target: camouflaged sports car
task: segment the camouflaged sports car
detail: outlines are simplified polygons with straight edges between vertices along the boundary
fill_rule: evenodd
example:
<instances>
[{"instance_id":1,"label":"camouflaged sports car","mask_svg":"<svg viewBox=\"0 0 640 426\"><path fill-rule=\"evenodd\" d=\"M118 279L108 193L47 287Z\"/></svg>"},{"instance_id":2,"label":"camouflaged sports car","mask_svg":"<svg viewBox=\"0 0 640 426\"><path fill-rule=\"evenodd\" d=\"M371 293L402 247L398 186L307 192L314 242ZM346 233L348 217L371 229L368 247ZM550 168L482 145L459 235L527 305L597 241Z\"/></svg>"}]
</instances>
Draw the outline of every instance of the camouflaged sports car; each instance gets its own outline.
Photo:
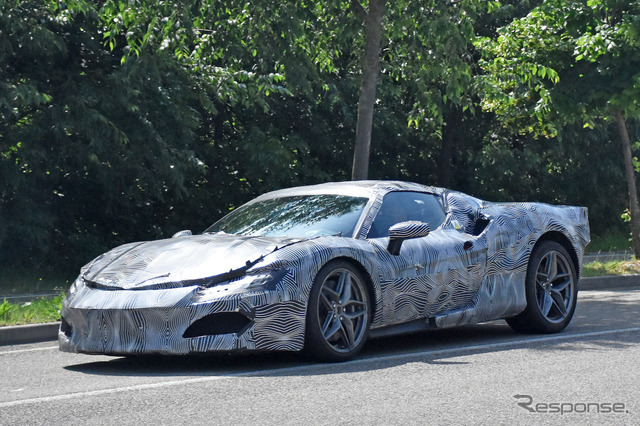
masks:
<instances>
[{"instance_id":1,"label":"camouflaged sports car","mask_svg":"<svg viewBox=\"0 0 640 426\"><path fill-rule=\"evenodd\" d=\"M361 181L322 184L275 191L263 195L234 210L197 236L183 230L170 239L127 244L111 250L84 266L64 301L59 338L61 351L101 354L184 354L196 352L247 350L304 350L322 360L344 360L358 353L368 337L454 326L504 318L516 331L545 333L562 331L570 321L575 309L583 252L590 239L587 208L530 203L490 203L458 192L411 183L384 181Z\"/></svg>"}]
</instances>

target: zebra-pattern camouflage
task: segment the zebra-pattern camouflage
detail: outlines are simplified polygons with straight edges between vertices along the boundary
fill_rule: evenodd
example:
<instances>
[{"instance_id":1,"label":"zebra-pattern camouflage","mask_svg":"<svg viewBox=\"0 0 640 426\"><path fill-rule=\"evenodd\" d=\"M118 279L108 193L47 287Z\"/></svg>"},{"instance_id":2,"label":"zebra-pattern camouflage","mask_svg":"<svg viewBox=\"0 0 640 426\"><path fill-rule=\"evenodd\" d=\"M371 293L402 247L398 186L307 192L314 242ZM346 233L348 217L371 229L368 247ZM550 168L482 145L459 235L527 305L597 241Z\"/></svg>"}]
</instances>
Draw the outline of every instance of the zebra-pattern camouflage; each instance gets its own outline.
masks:
<instances>
[{"instance_id":1,"label":"zebra-pattern camouflage","mask_svg":"<svg viewBox=\"0 0 640 426\"><path fill-rule=\"evenodd\" d=\"M99 257L84 267L63 303L59 344L62 351L109 354L159 353L180 354L195 352L242 350L302 350L305 340L305 320L309 295L318 271L331 260L347 259L362 270L372 290L372 334L404 323L422 321L425 327L448 327L508 317L520 313L526 306L524 281L531 252L539 241L549 236L565 240L580 274L584 249L590 240L586 208L532 203L491 203L457 192L410 183L383 181L361 181L325 184L277 191L260 196L257 200L294 195L315 194L338 194L369 198L368 203L359 220L353 237L331 236L308 238L243 237L223 234L203 234L121 246ZM425 237L409 238L415 235L424 235L426 224L417 223L408 229L398 256L388 252L389 238L365 238L386 194L393 191L427 192L439 196L447 213L444 222ZM237 331L185 337L187 329L211 315L229 313L247 319Z\"/></svg>"},{"instance_id":2,"label":"zebra-pattern camouflage","mask_svg":"<svg viewBox=\"0 0 640 426\"><path fill-rule=\"evenodd\" d=\"M390 238L397 238L408 239L421 237L425 236L429 233L430 229L429 224L417 221L408 221L406 222L402 222L392 226L389 230L389 234Z\"/></svg>"}]
</instances>

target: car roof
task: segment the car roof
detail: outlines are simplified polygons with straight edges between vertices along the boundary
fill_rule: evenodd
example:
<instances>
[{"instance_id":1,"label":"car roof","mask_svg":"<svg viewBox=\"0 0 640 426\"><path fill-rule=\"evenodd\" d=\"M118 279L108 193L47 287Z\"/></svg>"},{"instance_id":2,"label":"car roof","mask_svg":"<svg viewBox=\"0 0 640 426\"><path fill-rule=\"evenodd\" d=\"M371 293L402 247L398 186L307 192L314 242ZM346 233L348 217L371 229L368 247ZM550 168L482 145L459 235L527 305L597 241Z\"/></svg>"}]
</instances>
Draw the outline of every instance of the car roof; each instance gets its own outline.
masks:
<instances>
[{"instance_id":1,"label":"car roof","mask_svg":"<svg viewBox=\"0 0 640 426\"><path fill-rule=\"evenodd\" d=\"M257 197L254 201L291 196L323 194L331 194L370 198L377 195L383 195L389 192L396 191L414 191L434 193L440 195L445 189L415 183L399 181L369 180L355 181L331 182L313 185L303 186L284 189L269 192Z\"/></svg>"}]
</instances>

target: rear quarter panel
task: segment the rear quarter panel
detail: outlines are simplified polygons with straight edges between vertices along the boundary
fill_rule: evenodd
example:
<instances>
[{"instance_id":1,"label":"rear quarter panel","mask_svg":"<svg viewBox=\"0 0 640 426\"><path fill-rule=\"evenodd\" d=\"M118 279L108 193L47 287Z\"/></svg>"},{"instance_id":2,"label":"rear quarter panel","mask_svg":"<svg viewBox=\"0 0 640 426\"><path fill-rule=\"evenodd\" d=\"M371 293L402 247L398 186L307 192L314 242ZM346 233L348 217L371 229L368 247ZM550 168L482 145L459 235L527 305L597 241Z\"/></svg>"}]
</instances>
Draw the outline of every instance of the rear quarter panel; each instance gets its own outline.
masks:
<instances>
[{"instance_id":1,"label":"rear quarter panel","mask_svg":"<svg viewBox=\"0 0 640 426\"><path fill-rule=\"evenodd\" d=\"M474 300L466 308L449 312L435 318L434 321L437 327L446 327L497 319L516 315L526 308L525 280L529 259L535 246L541 238L549 237L562 238L569 242L572 256L576 260L577 270L581 271L583 252L589 241L589 229L587 209L583 207L563 206L555 206L541 203L489 203L461 193L451 192L446 194L449 213L447 221L451 225L468 234L478 233L474 226L477 219L482 218L489 221L487 226L479 232L478 238L486 237L487 249L487 260L482 284Z\"/></svg>"},{"instance_id":2,"label":"rear quarter panel","mask_svg":"<svg viewBox=\"0 0 640 426\"><path fill-rule=\"evenodd\" d=\"M538 240L547 234L554 233L559 233L568 239L572 247L578 263L578 274L581 272L583 254L586 246L590 240L590 234L587 207L559 206L540 203L493 203L485 205L479 212L489 218L490 222L486 229L488 240L488 256L493 268L505 270L526 270L530 254Z\"/></svg>"}]
</instances>

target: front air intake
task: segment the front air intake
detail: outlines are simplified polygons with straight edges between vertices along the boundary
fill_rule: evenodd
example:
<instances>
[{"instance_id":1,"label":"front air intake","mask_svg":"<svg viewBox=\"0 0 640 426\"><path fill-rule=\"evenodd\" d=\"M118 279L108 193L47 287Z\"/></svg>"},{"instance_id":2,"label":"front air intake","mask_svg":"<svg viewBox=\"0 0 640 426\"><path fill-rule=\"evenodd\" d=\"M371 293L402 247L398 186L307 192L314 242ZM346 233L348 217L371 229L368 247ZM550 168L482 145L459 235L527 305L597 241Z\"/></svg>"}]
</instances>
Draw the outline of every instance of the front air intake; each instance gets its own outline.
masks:
<instances>
[{"instance_id":1,"label":"front air intake","mask_svg":"<svg viewBox=\"0 0 640 426\"><path fill-rule=\"evenodd\" d=\"M192 323L185 331L183 335L184 338L191 338L203 336L234 333L239 334L251 323L250 319L244 315L238 312L224 312L222 313L216 313L205 316Z\"/></svg>"},{"instance_id":2,"label":"front air intake","mask_svg":"<svg viewBox=\"0 0 640 426\"><path fill-rule=\"evenodd\" d=\"M61 321L60 330L65 336L70 337L72 336L72 326L66 321L64 317L61 317Z\"/></svg>"}]
</instances>

